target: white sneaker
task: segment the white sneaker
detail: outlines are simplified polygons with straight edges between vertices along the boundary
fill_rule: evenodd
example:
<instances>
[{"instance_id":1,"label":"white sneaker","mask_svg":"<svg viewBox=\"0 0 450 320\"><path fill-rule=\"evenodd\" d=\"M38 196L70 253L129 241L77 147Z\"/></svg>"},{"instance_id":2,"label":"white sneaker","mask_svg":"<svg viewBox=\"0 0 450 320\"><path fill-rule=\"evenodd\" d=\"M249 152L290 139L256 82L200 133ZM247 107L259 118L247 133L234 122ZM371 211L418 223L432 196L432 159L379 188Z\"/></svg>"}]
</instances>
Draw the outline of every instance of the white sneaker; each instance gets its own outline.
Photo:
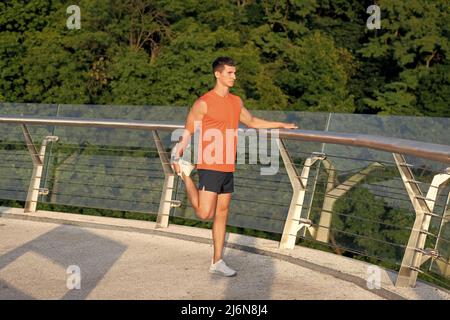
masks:
<instances>
[{"instance_id":1,"label":"white sneaker","mask_svg":"<svg viewBox=\"0 0 450 320\"><path fill-rule=\"evenodd\" d=\"M224 276L229 277L234 276L238 273L236 271L227 266L223 260L221 259L214 264L212 263L209 270L210 273L218 274Z\"/></svg>"},{"instance_id":2,"label":"white sneaker","mask_svg":"<svg viewBox=\"0 0 450 320\"><path fill-rule=\"evenodd\" d=\"M176 158L176 154L179 144L177 143L174 147L171 152L171 158L170 162L172 163L176 163L178 164L180 168L180 172L176 174L183 179L182 173L187 176L190 176L191 173L195 167L189 160L191 151L190 149L190 145L187 146L181 158Z\"/></svg>"},{"instance_id":3,"label":"white sneaker","mask_svg":"<svg viewBox=\"0 0 450 320\"><path fill-rule=\"evenodd\" d=\"M190 176L191 173L195 167L195 166L188 161L187 161L183 159L179 159L178 162L179 168L180 166L180 172L177 174L183 179L182 173L184 173L185 176Z\"/></svg>"}]
</instances>

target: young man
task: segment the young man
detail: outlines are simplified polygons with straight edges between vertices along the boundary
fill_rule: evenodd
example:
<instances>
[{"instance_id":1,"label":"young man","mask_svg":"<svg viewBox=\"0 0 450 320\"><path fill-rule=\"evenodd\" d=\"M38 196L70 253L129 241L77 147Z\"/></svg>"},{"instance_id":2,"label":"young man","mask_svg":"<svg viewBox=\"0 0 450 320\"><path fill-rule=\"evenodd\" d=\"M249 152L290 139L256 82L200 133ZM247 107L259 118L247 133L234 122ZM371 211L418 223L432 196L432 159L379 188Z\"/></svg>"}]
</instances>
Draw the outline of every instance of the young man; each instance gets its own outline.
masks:
<instances>
[{"instance_id":1,"label":"young man","mask_svg":"<svg viewBox=\"0 0 450 320\"><path fill-rule=\"evenodd\" d=\"M172 151L172 164L175 171L184 181L188 197L198 217L203 220L209 220L214 218L212 234L214 247L214 253L209 272L227 276L234 276L236 271L228 267L222 259L226 228L231 195L234 190L233 176L237 146L237 132L239 122L241 122L250 128L275 128L294 129L298 127L294 124L268 121L254 117L250 113L244 106L240 97L229 93L229 89L233 86L236 79L236 70L235 63L230 57L218 57L212 65L216 83L214 88L199 98L193 105L187 117L184 132L179 142ZM189 174L195 168L192 164L180 158L190 142L192 134L198 129L200 129L197 169L199 177L198 190ZM230 129L236 133L230 137Z\"/></svg>"}]
</instances>

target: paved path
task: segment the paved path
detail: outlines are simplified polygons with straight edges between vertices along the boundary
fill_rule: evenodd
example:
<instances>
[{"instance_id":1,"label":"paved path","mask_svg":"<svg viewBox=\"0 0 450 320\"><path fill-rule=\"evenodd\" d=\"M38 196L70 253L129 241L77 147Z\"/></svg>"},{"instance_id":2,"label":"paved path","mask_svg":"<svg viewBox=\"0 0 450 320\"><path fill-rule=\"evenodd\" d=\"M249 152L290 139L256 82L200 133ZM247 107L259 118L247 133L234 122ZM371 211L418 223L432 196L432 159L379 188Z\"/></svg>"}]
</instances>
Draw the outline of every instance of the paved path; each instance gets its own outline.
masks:
<instances>
[{"instance_id":1,"label":"paved path","mask_svg":"<svg viewBox=\"0 0 450 320\"><path fill-rule=\"evenodd\" d=\"M24 215L23 210L0 207L5 213L0 218L0 299L307 299L381 299L418 298L449 299L448 294L427 286L425 291L415 297L408 293L389 290L369 290L362 279L355 275L344 273L332 267L331 262L317 260L322 255L334 260L341 257L305 248L296 253L296 248L288 254L276 249L276 242L235 235L229 236L225 256L227 263L238 271L237 277L225 278L208 273L212 250L210 230L184 227L172 225L166 229L154 230L154 223L147 222L46 212L42 211L32 215ZM81 270L81 289L69 289L76 276L67 272L71 265ZM309 262L308 254L316 253L315 262ZM344 263L354 263L356 267L360 262L346 258ZM302 254L302 259L295 254Z\"/></svg>"}]
</instances>

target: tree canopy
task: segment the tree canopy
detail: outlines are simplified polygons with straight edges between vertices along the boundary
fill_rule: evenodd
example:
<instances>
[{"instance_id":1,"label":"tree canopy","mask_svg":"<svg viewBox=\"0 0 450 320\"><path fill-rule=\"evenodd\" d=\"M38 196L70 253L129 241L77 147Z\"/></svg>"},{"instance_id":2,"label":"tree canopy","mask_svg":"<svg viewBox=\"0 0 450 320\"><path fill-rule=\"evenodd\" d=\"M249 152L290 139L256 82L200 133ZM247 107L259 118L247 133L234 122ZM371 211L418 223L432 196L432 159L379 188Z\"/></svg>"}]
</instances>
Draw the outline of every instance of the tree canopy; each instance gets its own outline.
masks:
<instances>
[{"instance_id":1,"label":"tree canopy","mask_svg":"<svg viewBox=\"0 0 450 320\"><path fill-rule=\"evenodd\" d=\"M381 29L369 30L365 24L370 15L365 11L374 1L338 0L217 0L85 0L73 1L12 0L0 3L0 100L11 102L20 102L105 104L189 105L200 95L211 88L214 82L210 64L218 55L232 56L238 63L238 80L233 91L242 97L247 107L255 109L343 112L441 116L448 117L450 113L447 103L450 94L449 29L449 2L444 0L376 1L381 11ZM66 25L68 5L77 4L81 11L81 29L69 30Z\"/></svg>"}]
</instances>

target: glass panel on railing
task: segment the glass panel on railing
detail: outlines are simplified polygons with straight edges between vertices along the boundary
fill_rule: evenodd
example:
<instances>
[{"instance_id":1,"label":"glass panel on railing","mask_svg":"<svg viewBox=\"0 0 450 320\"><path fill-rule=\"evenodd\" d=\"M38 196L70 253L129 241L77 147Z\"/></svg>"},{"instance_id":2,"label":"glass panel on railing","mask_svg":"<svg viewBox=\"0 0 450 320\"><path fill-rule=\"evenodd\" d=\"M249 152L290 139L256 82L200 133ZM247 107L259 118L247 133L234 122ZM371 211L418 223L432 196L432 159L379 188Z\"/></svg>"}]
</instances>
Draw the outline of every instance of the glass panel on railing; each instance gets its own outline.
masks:
<instances>
[{"instance_id":1,"label":"glass panel on railing","mask_svg":"<svg viewBox=\"0 0 450 320\"><path fill-rule=\"evenodd\" d=\"M336 242L342 241L342 245L346 247L359 246L361 250L377 255L382 259L394 260L400 264L413 227L416 215L410 199L393 157L392 153L371 149L332 144L326 144L325 149L327 159L331 161L342 178L338 178L340 183L347 179L349 185L353 185L352 180L358 180L357 172L361 172L367 176L351 188L346 194L339 197L341 204L335 203L337 209L333 208L333 223L340 233L348 233L337 238ZM391 116L387 117L366 115L340 114L332 114L329 129L332 132L356 133L399 138L447 145L450 140L449 119L443 118L407 117ZM423 196L427 196L433 177L437 174L443 173L448 164L433 161L408 155L404 156ZM434 248L441 219L434 216L431 220L425 248ZM438 194L433 212L441 216L448 192L443 188ZM371 232L367 241L350 234L354 233L363 236L363 232ZM429 268L427 262L421 269ZM379 221L376 226L373 221ZM352 201L354 197L359 201Z\"/></svg>"},{"instance_id":2,"label":"glass panel on railing","mask_svg":"<svg viewBox=\"0 0 450 320\"><path fill-rule=\"evenodd\" d=\"M9 145L2 142L0 153L0 199L17 200L25 201L26 199L33 167L31 157L28 150L11 150L5 149Z\"/></svg>"},{"instance_id":3,"label":"glass panel on railing","mask_svg":"<svg viewBox=\"0 0 450 320\"><path fill-rule=\"evenodd\" d=\"M398 138L431 143L438 144L448 145L450 138L450 118L428 117L396 116L385 116L354 114L332 114L330 124L329 131L334 132L356 133ZM375 159L379 161L393 161L392 156L388 153L380 153L376 150L372 149L360 148L360 150L354 148L351 157L357 157L367 159ZM445 168L445 164L417 157L408 156L409 163L419 167L431 168L440 171ZM330 145L328 151L336 154L337 150L343 154L350 147L336 145Z\"/></svg>"},{"instance_id":4,"label":"glass panel on railing","mask_svg":"<svg viewBox=\"0 0 450 320\"><path fill-rule=\"evenodd\" d=\"M58 104L46 104L24 103L8 103L4 102L4 103L0 102L0 115L9 115L14 116L12 115L33 116L55 116Z\"/></svg>"},{"instance_id":5,"label":"glass panel on railing","mask_svg":"<svg viewBox=\"0 0 450 320\"><path fill-rule=\"evenodd\" d=\"M0 115L19 116L43 117L54 116L56 115L57 108L57 104L42 104L20 103L0 103ZM4 141L19 143L23 143L24 139L21 127L19 124L10 124L2 123L0 126L0 142L6 142ZM52 126L48 125L30 125L27 126L30 133L33 137L33 141L36 143L41 143L43 138L51 132L52 132Z\"/></svg>"},{"instance_id":6,"label":"glass panel on railing","mask_svg":"<svg viewBox=\"0 0 450 320\"><path fill-rule=\"evenodd\" d=\"M157 152L150 150L145 151L141 148L133 155L131 150L112 149L107 150L98 148L72 149L57 146L52 150L52 158L49 164L47 176L45 182L45 187L49 189L49 195L41 197L43 202L55 203L76 206L113 209L137 212L157 213L164 177L161 168L161 164Z\"/></svg>"},{"instance_id":7,"label":"glass panel on railing","mask_svg":"<svg viewBox=\"0 0 450 320\"><path fill-rule=\"evenodd\" d=\"M354 159L350 159L352 165L345 165L343 157L339 157L337 162L334 156L327 153L327 159L337 175L328 183L328 169L322 172L314 194L314 203L311 217L313 222L322 234L327 234L328 238L320 237L316 240L326 241L331 248L337 248L343 253L365 255L369 262L377 260L384 262L386 266L394 267L392 263L400 265L415 219L415 212L395 164L382 163L383 167L374 166L372 161L360 161L360 167L350 171L348 167L354 165ZM432 218L429 230L430 234L427 238L426 248L433 247L436 239L439 218ZM432 177L436 172L420 173L414 170L421 189L427 191ZM434 213L439 212L443 208L446 191L437 195Z\"/></svg>"},{"instance_id":8,"label":"glass panel on railing","mask_svg":"<svg viewBox=\"0 0 450 320\"><path fill-rule=\"evenodd\" d=\"M0 199L17 200L24 201L26 199L31 177L33 165L30 153L25 143L23 131L21 125L1 123L0 126ZM43 117L52 116L56 115L57 105L53 104L10 103L0 103L0 115L22 116ZM27 128L38 152L44 138L52 133L53 126L35 125L27 125Z\"/></svg>"},{"instance_id":9,"label":"glass panel on railing","mask_svg":"<svg viewBox=\"0 0 450 320\"><path fill-rule=\"evenodd\" d=\"M450 118L434 117L395 116L385 116L361 114L339 114L331 113L330 131L337 132L357 133L399 138L404 139L441 144L447 144L450 139L450 134L449 130L450 122Z\"/></svg>"},{"instance_id":10,"label":"glass panel on railing","mask_svg":"<svg viewBox=\"0 0 450 320\"><path fill-rule=\"evenodd\" d=\"M188 110L184 107L156 106L135 106L101 105L60 105L57 116L64 117L102 119L128 120L132 120L154 122L166 122L183 124L187 115ZM116 129L104 128L70 127L58 127L58 134L65 137L65 141L70 144L73 141L77 143L94 143L102 145L145 146L142 142L153 140L151 131L128 129ZM166 147L170 147L170 133L161 130L159 133Z\"/></svg>"},{"instance_id":11,"label":"glass panel on railing","mask_svg":"<svg viewBox=\"0 0 450 320\"><path fill-rule=\"evenodd\" d=\"M161 163L151 131L130 129L73 127L68 127L57 126L54 132L59 138L48 155L50 160L45 176L45 187L49 189L49 195L41 197L41 201L76 206L111 209L138 212L157 213L164 180L164 175ZM61 105L58 111L58 116L63 117L131 120L180 122L184 120L186 115L186 108L176 107L142 106L95 106ZM167 152L173 144L170 140L170 132L158 131Z\"/></svg>"},{"instance_id":12,"label":"glass panel on railing","mask_svg":"<svg viewBox=\"0 0 450 320\"><path fill-rule=\"evenodd\" d=\"M395 167L385 165L382 167L372 161L346 159L344 155L336 157L327 152L327 157L322 164L314 195L314 199L310 216L315 232L314 238L307 232L305 240L318 245L323 244L336 253L348 256L358 255L366 257L367 261L381 261L386 266L392 267L401 262L404 251L415 216L407 195L401 193L402 183ZM348 148L347 152L351 153L353 148ZM347 165L345 161L351 162Z\"/></svg>"}]
</instances>

